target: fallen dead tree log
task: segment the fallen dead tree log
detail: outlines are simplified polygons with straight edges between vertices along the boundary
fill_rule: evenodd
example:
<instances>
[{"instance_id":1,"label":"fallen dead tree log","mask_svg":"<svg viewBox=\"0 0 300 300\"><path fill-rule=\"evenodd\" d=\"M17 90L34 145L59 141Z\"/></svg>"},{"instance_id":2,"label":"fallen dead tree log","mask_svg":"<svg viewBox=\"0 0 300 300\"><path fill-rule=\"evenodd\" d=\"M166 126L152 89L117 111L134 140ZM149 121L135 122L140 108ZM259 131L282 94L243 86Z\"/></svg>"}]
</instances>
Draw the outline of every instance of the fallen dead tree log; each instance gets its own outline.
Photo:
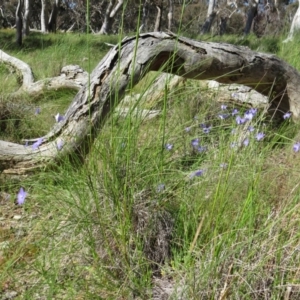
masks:
<instances>
[{"instance_id":1,"label":"fallen dead tree log","mask_svg":"<svg viewBox=\"0 0 300 300\"><path fill-rule=\"evenodd\" d=\"M271 95L271 107L281 112L292 111L294 119L299 119L300 113L300 75L296 70L275 56L252 51L247 48L224 44L200 42L177 36L170 33L155 32L140 35L138 39L134 37L124 39L121 44L112 48L93 71L90 77L90 82L81 88L65 114L65 118L54 126L46 136L30 141L28 146L8 142L0 141L0 172L7 174L25 174L40 168L44 168L58 161L68 155L85 155L92 141L107 118L113 111L124 95L127 88L137 83L149 71L161 71L188 78L201 80L206 79L213 79L219 82L228 84L235 83L246 85L267 96ZM38 146L32 147L33 142Z\"/></svg>"},{"instance_id":2,"label":"fallen dead tree log","mask_svg":"<svg viewBox=\"0 0 300 300\"><path fill-rule=\"evenodd\" d=\"M16 96L23 92L30 95L35 96L42 93L43 91L47 90L63 88L69 88L79 90L82 86L86 84L88 80L88 73L81 68L77 65L71 65L63 67L59 76L50 78L43 79L35 82L33 73L29 65L22 61L5 53L4 51L0 50L0 62L9 65L18 72L18 76L21 82L21 86L19 90L13 94Z\"/></svg>"}]
</instances>

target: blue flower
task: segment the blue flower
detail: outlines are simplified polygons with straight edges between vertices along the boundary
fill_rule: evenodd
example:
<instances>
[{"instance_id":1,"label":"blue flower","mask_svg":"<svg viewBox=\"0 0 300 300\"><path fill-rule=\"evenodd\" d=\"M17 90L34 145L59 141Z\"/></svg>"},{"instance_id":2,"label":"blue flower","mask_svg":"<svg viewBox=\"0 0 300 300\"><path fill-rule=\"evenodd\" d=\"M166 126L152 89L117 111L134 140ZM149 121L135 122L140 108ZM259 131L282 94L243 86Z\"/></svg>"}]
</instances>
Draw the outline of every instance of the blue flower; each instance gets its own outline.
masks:
<instances>
[{"instance_id":1,"label":"blue flower","mask_svg":"<svg viewBox=\"0 0 300 300\"><path fill-rule=\"evenodd\" d=\"M285 120L290 118L292 114L291 112L288 112L283 115L283 119L285 119Z\"/></svg>"},{"instance_id":2,"label":"blue flower","mask_svg":"<svg viewBox=\"0 0 300 300\"><path fill-rule=\"evenodd\" d=\"M196 138L192 140L191 143L191 144L194 148L198 146L199 144L199 138Z\"/></svg>"},{"instance_id":3,"label":"blue flower","mask_svg":"<svg viewBox=\"0 0 300 300\"><path fill-rule=\"evenodd\" d=\"M256 135L256 140L258 141L262 140L265 136L265 134L261 132Z\"/></svg>"},{"instance_id":4,"label":"blue flower","mask_svg":"<svg viewBox=\"0 0 300 300\"><path fill-rule=\"evenodd\" d=\"M228 119L227 118L231 115L228 114L219 114L218 117L222 120Z\"/></svg>"},{"instance_id":5,"label":"blue flower","mask_svg":"<svg viewBox=\"0 0 300 300\"><path fill-rule=\"evenodd\" d=\"M197 149L198 152L201 153L206 151L207 149L207 147L205 146L199 146Z\"/></svg>"},{"instance_id":6,"label":"blue flower","mask_svg":"<svg viewBox=\"0 0 300 300\"><path fill-rule=\"evenodd\" d=\"M199 170L192 172L189 176L190 179L193 179L195 177L199 177L203 175L204 174L204 170L200 169Z\"/></svg>"},{"instance_id":7,"label":"blue flower","mask_svg":"<svg viewBox=\"0 0 300 300\"><path fill-rule=\"evenodd\" d=\"M221 105L221 110L226 110L227 109L227 105Z\"/></svg>"},{"instance_id":8,"label":"blue flower","mask_svg":"<svg viewBox=\"0 0 300 300\"><path fill-rule=\"evenodd\" d=\"M165 189L165 184L162 183L158 185L156 190L158 193L164 191Z\"/></svg>"},{"instance_id":9,"label":"blue flower","mask_svg":"<svg viewBox=\"0 0 300 300\"><path fill-rule=\"evenodd\" d=\"M245 118L243 118L239 116L237 116L236 119L236 123L239 125L243 124L248 120Z\"/></svg>"},{"instance_id":10,"label":"blue flower","mask_svg":"<svg viewBox=\"0 0 300 300\"><path fill-rule=\"evenodd\" d=\"M41 111L39 107L37 107L35 111L35 115L36 115L40 114L40 110Z\"/></svg>"},{"instance_id":11,"label":"blue flower","mask_svg":"<svg viewBox=\"0 0 300 300\"><path fill-rule=\"evenodd\" d=\"M243 141L243 144L246 148L249 144L249 139L247 138Z\"/></svg>"},{"instance_id":12,"label":"blue flower","mask_svg":"<svg viewBox=\"0 0 300 300\"><path fill-rule=\"evenodd\" d=\"M169 151L172 150L173 146L173 144L168 143L165 145L165 149Z\"/></svg>"},{"instance_id":13,"label":"blue flower","mask_svg":"<svg viewBox=\"0 0 300 300\"><path fill-rule=\"evenodd\" d=\"M210 132L211 128L211 126L208 126L204 124L201 125L203 132L203 133L208 134Z\"/></svg>"},{"instance_id":14,"label":"blue flower","mask_svg":"<svg viewBox=\"0 0 300 300\"><path fill-rule=\"evenodd\" d=\"M190 132L191 128L192 127L186 127L185 130L186 132Z\"/></svg>"},{"instance_id":15,"label":"blue flower","mask_svg":"<svg viewBox=\"0 0 300 300\"><path fill-rule=\"evenodd\" d=\"M33 144L32 145L32 149L35 150L39 148L39 147L43 142L43 138L38 138L36 142Z\"/></svg>"},{"instance_id":16,"label":"blue flower","mask_svg":"<svg viewBox=\"0 0 300 300\"><path fill-rule=\"evenodd\" d=\"M55 119L57 123L58 123L64 120L66 118L62 115L59 114L59 112L56 116L55 114Z\"/></svg>"},{"instance_id":17,"label":"blue flower","mask_svg":"<svg viewBox=\"0 0 300 300\"><path fill-rule=\"evenodd\" d=\"M232 117L233 116L239 113L238 109L233 109L232 113Z\"/></svg>"},{"instance_id":18,"label":"blue flower","mask_svg":"<svg viewBox=\"0 0 300 300\"><path fill-rule=\"evenodd\" d=\"M251 108L247 111L250 113L254 115L258 114L257 113L257 108Z\"/></svg>"},{"instance_id":19,"label":"blue flower","mask_svg":"<svg viewBox=\"0 0 300 300\"><path fill-rule=\"evenodd\" d=\"M254 114L252 112L248 111L244 114L244 118L247 120L252 120L254 116Z\"/></svg>"},{"instance_id":20,"label":"blue flower","mask_svg":"<svg viewBox=\"0 0 300 300\"><path fill-rule=\"evenodd\" d=\"M294 152L299 152L300 148L300 142L298 142L294 144L293 147Z\"/></svg>"},{"instance_id":21,"label":"blue flower","mask_svg":"<svg viewBox=\"0 0 300 300\"><path fill-rule=\"evenodd\" d=\"M17 196L17 204L20 205L24 204L25 200L25 199L27 196L27 192L25 192L25 190L21 187Z\"/></svg>"},{"instance_id":22,"label":"blue flower","mask_svg":"<svg viewBox=\"0 0 300 300\"><path fill-rule=\"evenodd\" d=\"M256 129L254 127L250 125L247 129L249 132L252 132Z\"/></svg>"}]
</instances>

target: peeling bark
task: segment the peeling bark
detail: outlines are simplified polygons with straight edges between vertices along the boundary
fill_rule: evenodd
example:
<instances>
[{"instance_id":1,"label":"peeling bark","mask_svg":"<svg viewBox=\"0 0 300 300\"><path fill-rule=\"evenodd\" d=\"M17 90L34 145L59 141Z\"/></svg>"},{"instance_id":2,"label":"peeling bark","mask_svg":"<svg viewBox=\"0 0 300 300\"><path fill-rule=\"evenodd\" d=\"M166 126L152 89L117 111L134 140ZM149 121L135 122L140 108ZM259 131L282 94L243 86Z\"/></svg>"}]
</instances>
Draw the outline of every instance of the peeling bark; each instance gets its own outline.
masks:
<instances>
[{"instance_id":1,"label":"peeling bark","mask_svg":"<svg viewBox=\"0 0 300 300\"><path fill-rule=\"evenodd\" d=\"M213 79L219 82L228 84L237 83L248 86L265 95L270 97L271 107L281 112L292 111L294 119L299 120L300 114L300 74L292 67L275 56L252 51L247 48L224 44L201 42L167 33L143 33L139 37L125 38L122 42L111 49L94 70L91 75L90 80L77 94L65 114L65 118L62 122L55 124L48 134L44 136L38 149L10 142L0 141L0 171L4 174L25 174L56 164L59 160L71 155L85 156L94 138L98 135L101 128L117 104L121 101L126 89L139 82L148 71L160 71L170 73L187 78L202 80L207 79ZM62 148L58 150L58 144L63 144ZM33 143L34 140L28 142Z\"/></svg>"}]
</instances>

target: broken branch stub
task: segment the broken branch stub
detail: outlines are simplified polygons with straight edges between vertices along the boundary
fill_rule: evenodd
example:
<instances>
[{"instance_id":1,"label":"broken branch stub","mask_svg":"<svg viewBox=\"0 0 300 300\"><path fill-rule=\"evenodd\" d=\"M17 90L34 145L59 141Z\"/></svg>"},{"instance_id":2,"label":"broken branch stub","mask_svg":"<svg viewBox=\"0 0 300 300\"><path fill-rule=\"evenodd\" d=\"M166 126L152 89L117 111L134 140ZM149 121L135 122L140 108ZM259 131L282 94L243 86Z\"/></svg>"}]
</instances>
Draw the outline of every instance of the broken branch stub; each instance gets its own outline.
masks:
<instances>
[{"instance_id":1,"label":"broken branch stub","mask_svg":"<svg viewBox=\"0 0 300 300\"><path fill-rule=\"evenodd\" d=\"M112 48L93 71L90 77L90 82L80 89L67 111L64 120L53 127L47 135L43 137L42 142L37 149L18 144L0 141L0 170L7 174L25 174L55 162L67 155L84 154L106 119L121 100L127 88L136 84L149 71L160 71L198 80L213 79L219 82L228 84L237 83L248 86L265 95L272 96L271 106L283 112L290 110L296 120L300 117L300 102L298 96L300 92L300 75L295 69L275 56L252 51L247 48L224 44L201 42L177 36L170 33L156 32L143 34L138 37L126 38L118 45ZM63 146L58 149L58 144Z\"/></svg>"}]
</instances>

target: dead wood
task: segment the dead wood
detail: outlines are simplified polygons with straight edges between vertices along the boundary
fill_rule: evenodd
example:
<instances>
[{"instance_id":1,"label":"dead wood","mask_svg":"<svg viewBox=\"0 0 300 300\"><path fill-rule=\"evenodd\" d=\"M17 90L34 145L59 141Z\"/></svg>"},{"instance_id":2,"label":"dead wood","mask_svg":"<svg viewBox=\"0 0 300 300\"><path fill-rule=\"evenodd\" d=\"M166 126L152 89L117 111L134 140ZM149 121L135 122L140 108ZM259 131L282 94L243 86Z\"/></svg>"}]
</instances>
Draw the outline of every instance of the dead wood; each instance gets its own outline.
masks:
<instances>
[{"instance_id":1,"label":"dead wood","mask_svg":"<svg viewBox=\"0 0 300 300\"><path fill-rule=\"evenodd\" d=\"M69 155L85 155L94 138L98 135L105 121L125 94L125 90L140 81L148 71L160 71L198 80L213 79L219 82L228 84L239 83L250 87L272 99L271 107L283 113L290 110L293 114L293 119L299 119L300 111L300 77L298 72L286 63L273 55L254 52L245 47L240 47L227 44L210 43L195 41L169 33L155 32L140 35L138 39L136 37L126 38L118 45L112 48L93 71L90 77L90 81L79 91L65 114L65 119L53 127L48 134L40 139L41 143L36 150L32 147L4 141L0 141L0 172L7 174L25 174L40 168L46 167ZM31 80L29 75L27 80Z\"/></svg>"}]
</instances>

